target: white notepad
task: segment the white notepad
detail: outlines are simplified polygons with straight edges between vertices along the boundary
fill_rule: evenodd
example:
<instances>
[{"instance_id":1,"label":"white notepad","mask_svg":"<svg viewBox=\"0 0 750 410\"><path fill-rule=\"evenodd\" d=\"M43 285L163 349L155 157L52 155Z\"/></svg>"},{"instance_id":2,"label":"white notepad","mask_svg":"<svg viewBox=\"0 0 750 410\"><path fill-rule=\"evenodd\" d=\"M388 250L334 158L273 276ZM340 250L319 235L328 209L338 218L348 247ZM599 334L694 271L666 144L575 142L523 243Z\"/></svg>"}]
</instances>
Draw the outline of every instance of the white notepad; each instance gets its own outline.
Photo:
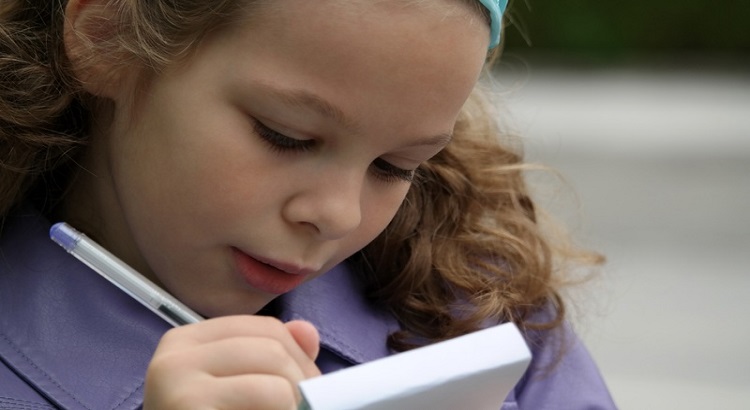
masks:
<instances>
[{"instance_id":1,"label":"white notepad","mask_svg":"<svg viewBox=\"0 0 750 410\"><path fill-rule=\"evenodd\" d=\"M531 359L531 354L520 332L514 324L506 323L443 342L431 345L342 370L301 382L299 386L305 400L299 409L326 410L454 410L458 409L475 410L498 410L509 393L523 374Z\"/></svg>"}]
</instances>

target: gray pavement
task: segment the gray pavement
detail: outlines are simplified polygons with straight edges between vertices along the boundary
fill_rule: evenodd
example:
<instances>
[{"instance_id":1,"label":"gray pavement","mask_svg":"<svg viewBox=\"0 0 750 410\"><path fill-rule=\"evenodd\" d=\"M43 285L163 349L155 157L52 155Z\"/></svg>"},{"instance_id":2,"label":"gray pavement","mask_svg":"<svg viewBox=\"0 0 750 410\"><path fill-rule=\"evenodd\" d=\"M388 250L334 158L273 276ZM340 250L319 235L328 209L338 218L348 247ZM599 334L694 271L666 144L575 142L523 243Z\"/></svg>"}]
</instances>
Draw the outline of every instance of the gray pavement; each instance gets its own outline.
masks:
<instances>
[{"instance_id":1,"label":"gray pavement","mask_svg":"<svg viewBox=\"0 0 750 410\"><path fill-rule=\"evenodd\" d=\"M750 409L750 310L750 72L713 70L584 69L547 68L531 65L526 72L501 72L498 81L503 103L512 115L514 127L525 139L528 159L555 166L578 195L577 199L552 186L549 176L532 174L529 178L539 185L539 195L545 206L567 221L577 239L605 253L610 260L598 277L572 292L576 326L597 360L621 409Z\"/></svg>"}]
</instances>

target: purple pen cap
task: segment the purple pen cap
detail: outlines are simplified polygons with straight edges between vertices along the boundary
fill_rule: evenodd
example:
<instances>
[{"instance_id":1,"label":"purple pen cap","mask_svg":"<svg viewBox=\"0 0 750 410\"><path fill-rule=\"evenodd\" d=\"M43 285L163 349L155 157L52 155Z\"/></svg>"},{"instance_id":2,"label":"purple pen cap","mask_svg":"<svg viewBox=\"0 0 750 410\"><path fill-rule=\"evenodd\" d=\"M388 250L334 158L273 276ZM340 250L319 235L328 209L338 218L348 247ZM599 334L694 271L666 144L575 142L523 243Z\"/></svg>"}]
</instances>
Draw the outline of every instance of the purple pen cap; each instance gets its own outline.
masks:
<instances>
[{"instance_id":1,"label":"purple pen cap","mask_svg":"<svg viewBox=\"0 0 750 410\"><path fill-rule=\"evenodd\" d=\"M50 238L53 240L69 252L75 248L80 238L80 233L69 225L63 222L60 222L53 225L50 229Z\"/></svg>"}]
</instances>

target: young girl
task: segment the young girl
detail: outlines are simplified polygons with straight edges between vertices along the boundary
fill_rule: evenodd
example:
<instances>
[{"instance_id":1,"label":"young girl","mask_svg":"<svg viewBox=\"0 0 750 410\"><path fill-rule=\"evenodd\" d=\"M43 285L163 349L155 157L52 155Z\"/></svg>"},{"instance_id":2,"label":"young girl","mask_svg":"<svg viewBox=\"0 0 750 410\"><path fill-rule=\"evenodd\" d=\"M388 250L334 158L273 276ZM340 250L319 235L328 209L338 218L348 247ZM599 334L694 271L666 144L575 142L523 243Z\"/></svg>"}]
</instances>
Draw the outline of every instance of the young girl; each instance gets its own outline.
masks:
<instances>
[{"instance_id":1,"label":"young girl","mask_svg":"<svg viewBox=\"0 0 750 410\"><path fill-rule=\"evenodd\" d=\"M565 325L555 272L556 246L544 237L524 181L521 155L506 145L475 87L485 62L497 55L504 0L421 0L294 0L2 0L0 18L0 409L189 409L294 409L301 398L295 386L303 379L470 332L493 323L513 321L525 332L534 356L532 366L501 408L552 409L613 408L608 392L585 349ZM208 320L174 329L49 241L50 223L63 220L83 231Z\"/></svg>"}]
</instances>

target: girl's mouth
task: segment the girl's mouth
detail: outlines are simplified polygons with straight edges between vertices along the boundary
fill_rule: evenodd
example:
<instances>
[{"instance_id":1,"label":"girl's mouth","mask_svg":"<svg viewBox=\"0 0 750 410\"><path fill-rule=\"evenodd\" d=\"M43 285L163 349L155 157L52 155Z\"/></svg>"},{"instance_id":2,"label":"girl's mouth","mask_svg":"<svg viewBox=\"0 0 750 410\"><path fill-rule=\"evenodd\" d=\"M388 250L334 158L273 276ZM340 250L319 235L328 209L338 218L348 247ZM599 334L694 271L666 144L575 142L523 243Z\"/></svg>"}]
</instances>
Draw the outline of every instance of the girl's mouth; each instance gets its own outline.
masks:
<instances>
[{"instance_id":1,"label":"girl's mouth","mask_svg":"<svg viewBox=\"0 0 750 410\"><path fill-rule=\"evenodd\" d=\"M267 263L262 262L255 258L235 248L232 248L234 258L237 270L244 280L253 288L269 294L280 295L289 292L301 284L307 276L305 272L297 274L287 272Z\"/></svg>"}]
</instances>

